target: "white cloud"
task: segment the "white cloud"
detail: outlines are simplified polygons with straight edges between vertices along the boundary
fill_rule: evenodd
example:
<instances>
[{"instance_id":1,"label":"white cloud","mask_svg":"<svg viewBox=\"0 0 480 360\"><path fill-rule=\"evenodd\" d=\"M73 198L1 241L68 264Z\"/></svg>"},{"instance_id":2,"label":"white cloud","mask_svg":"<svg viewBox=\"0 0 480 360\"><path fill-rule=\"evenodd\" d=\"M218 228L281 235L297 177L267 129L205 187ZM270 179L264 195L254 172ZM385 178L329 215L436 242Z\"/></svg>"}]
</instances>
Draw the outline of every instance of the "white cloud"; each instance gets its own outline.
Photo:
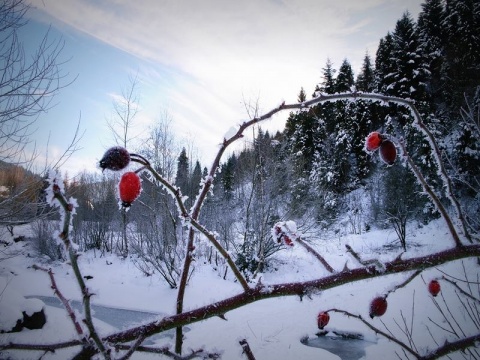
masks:
<instances>
[{"instance_id":1,"label":"white cloud","mask_svg":"<svg viewBox=\"0 0 480 360\"><path fill-rule=\"evenodd\" d=\"M241 100L254 101L258 93L261 106L266 111L283 99L289 102L295 101L301 86L311 95L327 58L331 58L337 67L346 56L358 69L367 48L371 49L394 23L408 6L419 8L419 0L346 0L333 2L329 0L254 0L236 1L214 0L107 0L99 1L77 0L32 0L33 4L45 13L63 23L144 60L139 70L142 81L154 87L156 80L165 82L161 74L164 69L174 78L173 83L160 83L163 103L167 103L178 127L206 141L216 138L218 143L228 128L247 116ZM392 14L378 13L387 8ZM372 32L372 27L379 30Z\"/></svg>"}]
</instances>

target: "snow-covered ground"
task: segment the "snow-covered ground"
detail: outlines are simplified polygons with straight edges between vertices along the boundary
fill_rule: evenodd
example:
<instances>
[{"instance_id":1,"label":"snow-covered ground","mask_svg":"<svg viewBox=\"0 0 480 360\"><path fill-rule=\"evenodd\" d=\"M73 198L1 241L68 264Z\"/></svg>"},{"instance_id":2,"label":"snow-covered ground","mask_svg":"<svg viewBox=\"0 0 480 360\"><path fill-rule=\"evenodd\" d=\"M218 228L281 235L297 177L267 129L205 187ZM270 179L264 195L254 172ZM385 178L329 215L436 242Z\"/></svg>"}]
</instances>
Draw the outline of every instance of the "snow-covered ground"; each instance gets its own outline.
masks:
<instances>
[{"instance_id":1,"label":"snow-covered ground","mask_svg":"<svg viewBox=\"0 0 480 360\"><path fill-rule=\"evenodd\" d=\"M246 339L257 359L340 359L335 355L322 349L303 345L301 339L316 337L317 328L316 317L319 311L333 308L344 309L368 319L369 304L372 299L404 281L410 274L399 274L344 285L301 299L293 296L259 301L226 314L226 320L215 318L189 325L190 331L185 333L184 350L203 348L207 351L220 351L223 359L246 359L239 344L240 339ZM91 302L99 305L158 313L175 314L176 291L169 288L158 276L146 277L129 260L110 255L103 257L88 251L80 256L79 261L83 275L94 276L87 284L94 295ZM479 268L475 258L447 264L436 269L428 269L406 286L389 295L387 312L383 317L372 319L372 324L385 331L385 326L406 343L405 327L411 329L413 339L420 353L444 343L446 334L436 323L448 328L448 322L439 312L425 284L433 278L442 276L441 270L461 279L466 275L476 281ZM18 255L0 261L0 326L5 327L15 311L41 307L36 299L27 304L18 305L14 296L54 296L46 272L32 270L33 263L52 268L59 288L67 299L81 300L81 294L69 265L65 263L48 263L37 258L26 242L19 242L1 250L6 251L21 250ZM351 269L360 265L345 251L345 244L349 244L366 259L392 260L401 252L400 248L384 248L395 240L395 233L390 230L374 230L360 235L322 235L321 239L310 239L312 244L336 270L341 271L347 263ZM195 264L195 270L187 288L185 310L192 309L240 293L243 288L231 278L226 279L200 258ZM298 245L275 253L272 268L261 277L263 285L313 279L327 274L319 262ZM47 323L42 330L24 330L19 333L0 334L0 343L52 343L75 339L75 331L66 311L46 305ZM398 346L375 334L359 321L337 313L331 313L327 330L361 332L371 344L365 348L365 359L397 359L395 352L405 357ZM410 224L407 242L411 245L403 258L429 253L454 246L441 219L422 227L415 223ZM444 298L457 322L467 334L478 330L462 307L452 286L442 282L442 292L436 299L445 310ZM25 359L38 359L43 352L21 351L0 352L0 358ZM68 359L75 353L75 349L67 349L45 354L44 359ZM112 326L99 320L95 322L102 336L117 330ZM156 340L159 346L174 342L169 336ZM136 353L132 359L149 359L155 356ZM6 231L0 235L1 240L11 239ZM450 358L461 358L458 353Z\"/></svg>"}]
</instances>

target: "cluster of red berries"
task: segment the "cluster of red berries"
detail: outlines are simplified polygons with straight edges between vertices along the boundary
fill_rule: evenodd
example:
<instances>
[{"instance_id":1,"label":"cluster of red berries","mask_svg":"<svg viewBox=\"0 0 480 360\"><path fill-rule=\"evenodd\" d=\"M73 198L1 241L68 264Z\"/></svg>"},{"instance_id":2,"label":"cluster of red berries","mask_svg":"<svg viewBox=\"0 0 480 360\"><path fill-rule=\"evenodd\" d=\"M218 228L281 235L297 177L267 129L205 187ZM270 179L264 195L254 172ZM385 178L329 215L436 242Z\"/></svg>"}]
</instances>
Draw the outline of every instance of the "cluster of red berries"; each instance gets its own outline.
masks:
<instances>
[{"instance_id":1,"label":"cluster of red berries","mask_svg":"<svg viewBox=\"0 0 480 360\"><path fill-rule=\"evenodd\" d=\"M378 132L371 132L366 139L365 149L369 152L373 152L379 149L380 159L388 165L393 165L396 159L397 152L396 149L395 144L384 135L383 135Z\"/></svg>"},{"instance_id":2,"label":"cluster of red berries","mask_svg":"<svg viewBox=\"0 0 480 360\"><path fill-rule=\"evenodd\" d=\"M375 317L379 317L385 314L387 310L388 304L385 296L378 296L373 299L370 303L369 311L369 315L372 319ZM319 329L323 330L326 325L328 325L330 318L329 314L325 311L321 311L317 316L317 324ZM431 295L435 297L440 293L441 289L440 283L435 279L430 281L428 285L428 290Z\"/></svg>"},{"instance_id":3,"label":"cluster of red berries","mask_svg":"<svg viewBox=\"0 0 480 360\"><path fill-rule=\"evenodd\" d=\"M137 199L140 194L142 189L141 184L141 180L137 173L137 172L130 171L123 174L121 178L118 186L121 203L124 208L128 208ZM125 169L131 161L131 155L124 147L116 146L107 150L99 163L101 170L109 169L107 170L117 171Z\"/></svg>"},{"instance_id":4,"label":"cluster of red berries","mask_svg":"<svg viewBox=\"0 0 480 360\"><path fill-rule=\"evenodd\" d=\"M290 236L288 235L279 223L278 223L274 225L272 233L274 238L278 244L283 244L287 246L294 246L294 243Z\"/></svg>"}]
</instances>

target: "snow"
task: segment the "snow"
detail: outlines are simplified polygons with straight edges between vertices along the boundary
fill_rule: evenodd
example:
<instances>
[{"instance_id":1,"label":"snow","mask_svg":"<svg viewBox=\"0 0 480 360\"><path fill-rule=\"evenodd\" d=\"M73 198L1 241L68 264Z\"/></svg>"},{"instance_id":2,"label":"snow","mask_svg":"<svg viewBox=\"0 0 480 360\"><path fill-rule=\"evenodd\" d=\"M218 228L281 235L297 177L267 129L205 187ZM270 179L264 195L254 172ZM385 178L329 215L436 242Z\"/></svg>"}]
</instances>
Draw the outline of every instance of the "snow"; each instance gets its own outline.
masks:
<instances>
[{"instance_id":1,"label":"snow","mask_svg":"<svg viewBox=\"0 0 480 360\"><path fill-rule=\"evenodd\" d=\"M333 308L344 309L368 319L368 307L372 298L386 293L406 280L412 274L398 274L347 284L300 298L295 296L258 301L225 314L226 321L217 317L189 325L189 331L185 333L184 350L203 348L207 351L220 351L223 359L245 359L239 341L245 338L257 359L340 359L335 355L325 350L301 344L301 339L314 338L317 331L316 318L318 312ZM76 339L77 334L65 310L44 305L38 300L31 299L25 300L25 296L53 296L48 275L42 271L35 271L31 266L36 263L53 270L58 287L67 299L81 301L82 296L68 263L46 263L39 258L32 257L32 250L24 244L12 242L7 251L20 251L21 255L0 260L0 320L3 329L13 322L13 315L25 310L30 311L45 307L48 322L42 330L24 330L18 333L0 334L0 345L10 342L25 343L51 343ZM84 275L92 275L93 279L86 282L93 295L92 304L157 313L174 314L177 293L157 276L144 277L129 258L123 259L111 254L101 257L92 252L84 252L79 258L79 265ZM442 276L441 270L460 278L464 276L462 262L455 262L433 269L427 269L406 286L388 294L388 312L383 317L372 320L372 324L384 330L382 322L402 339L403 335L396 324L403 324L402 316L414 325L414 339L419 349L434 348L435 342L426 330L428 326L440 344L446 335L428 321L428 317L438 322L442 322L425 285L430 279ZM363 259L377 259L382 262L396 258L401 252L401 248L383 247L396 241L394 230L374 230L355 235L345 228L335 232L322 231L307 240L337 271L341 271L346 263L350 269L360 265L345 252L345 244L349 244ZM185 311L241 293L242 289L229 270L226 280L205 261L196 261L194 271L186 290ZM327 274L323 266L302 248L297 245L287 251L280 251L273 256L271 270L261 275L261 281L267 291L271 284L314 279ZM451 247L448 231L441 219L426 225L410 224L407 239L408 248L401 258L419 256ZM359 321L331 311L330 323L325 329L361 333L371 344L365 348L365 359L396 358L395 352L401 352L397 345L375 334ZM0 358L25 359L39 358L42 352L26 351L10 351L0 353ZM43 355L43 359L69 359L79 348L61 350ZM441 302L442 295L448 303L457 300L454 290L445 283L437 300ZM95 318L95 322L101 337L119 330ZM466 333L477 330L468 320L460 309L458 319ZM463 261L467 273L474 277L477 271L475 258ZM174 345L171 337L153 338L155 345ZM292 232L297 232L294 222L284 222L281 227ZM136 353L133 359L151 359L152 355ZM0 234L0 238L12 240L6 231ZM452 312L459 307L450 306ZM17 234L23 229L16 228ZM458 354L450 357L456 359Z\"/></svg>"},{"instance_id":2,"label":"snow","mask_svg":"<svg viewBox=\"0 0 480 360\"><path fill-rule=\"evenodd\" d=\"M22 296L20 292L14 289L9 289L9 284L6 277L0 277L0 291L1 295L0 310L0 331L8 331L15 327L17 320L23 318L22 312L25 312L29 316L36 312L40 311L44 305L39 299L27 299Z\"/></svg>"},{"instance_id":3,"label":"snow","mask_svg":"<svg viewBox=\"0 0 480 360\"><path fill-rule=\"evenodd\" d=\"M224 135L223 137L225 140L229 140L230 139L236 135L239 129L235 127L231 126L228 130Z\"/></svg>"}]
</instances>

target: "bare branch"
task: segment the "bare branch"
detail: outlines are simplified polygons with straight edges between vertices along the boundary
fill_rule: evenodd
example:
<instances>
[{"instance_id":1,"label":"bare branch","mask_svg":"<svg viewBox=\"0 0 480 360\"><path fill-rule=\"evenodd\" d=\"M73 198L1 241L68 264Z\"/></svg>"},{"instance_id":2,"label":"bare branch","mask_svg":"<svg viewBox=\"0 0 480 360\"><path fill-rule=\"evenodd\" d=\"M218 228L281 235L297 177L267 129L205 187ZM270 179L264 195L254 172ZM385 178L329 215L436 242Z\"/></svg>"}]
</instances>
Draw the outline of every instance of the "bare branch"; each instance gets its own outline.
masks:
<instances>
[{"instance_id":1,"label":"bare branch","mask_svg":"<svg viewBox=\"0 0 480 360\"><path fill-rule=\"evenodd\" d=\"M79 322L77 321L75 313L67 300L60 291L56 283L53 272L51 268L47 269L34 264L32 269L44 271L50 276L51 286L54 291L54 293L59 299L62 303L66 310L74 325L76 331L79 336L83 337L84 333L82 328Z\"/></svg>"},{"instance_id":2,"label":"bare branch","mask_svg":"<svg viewBox=\"0 0 480 360\"><path fill-rule=\"evenodd\" d=\"M480 256L480 245L470 245L459 248L454 248L425 256L403 260L396 260L385 263L385 272L380 272L373 266L366 268L357 268L310 281L279 284L250 288L250 290L226 299L189 311L166 317L159 321L156 321L107 336L104 340L113 343L125 342L134 340L139 332L144 332L147 337L166 330L205 320L211 317L222 315L232 310L260 300L282 296L303 296L311 292L320 291L337 287L350 282L368 279L408 271L433 267L454 260L476 256Z\"/></svg>"},{"instance_id":3,"label":"bare branch","mask_svg":"<svg viewBox=\"0 0 480 360\"><path fill-rule=\"evenodd\" d=\"M299 236L297 239L296 237L296 242L306 249L307 251L308 252L315 256L322 264L326 269L329 273L334 273L335 271L325 259L325 258L309 245L303 241Z\"/></svg>"},{"instance_id":4,"label":"bare branch","mask_svg":"<svg viewBox=\"0 0 480 360\"><path fill-rule=\"evenodd\" d=\"M418 359L420 359L420 355L413 349L401 341L397 338L381 330L373 325L368 321L365 320L361 315L357 315L344 310L337 309L330 309L327 311L332 311L346 315L346 316L355 318L359 320L376 333L377 333L400 346L403 350L409 353Z\"/></svg>"},{"instance_id":5,"label":"bare branch","mask_svg":"<svg viewBox=\"0 0 480 360\"><path fill-rule=\"evenodd\" d=\"M240 345L242 346L243 352L247 358L249 360L255 360L255 357L246 339L243 339L239 341Z\"/></svg>"}]
</instances>

